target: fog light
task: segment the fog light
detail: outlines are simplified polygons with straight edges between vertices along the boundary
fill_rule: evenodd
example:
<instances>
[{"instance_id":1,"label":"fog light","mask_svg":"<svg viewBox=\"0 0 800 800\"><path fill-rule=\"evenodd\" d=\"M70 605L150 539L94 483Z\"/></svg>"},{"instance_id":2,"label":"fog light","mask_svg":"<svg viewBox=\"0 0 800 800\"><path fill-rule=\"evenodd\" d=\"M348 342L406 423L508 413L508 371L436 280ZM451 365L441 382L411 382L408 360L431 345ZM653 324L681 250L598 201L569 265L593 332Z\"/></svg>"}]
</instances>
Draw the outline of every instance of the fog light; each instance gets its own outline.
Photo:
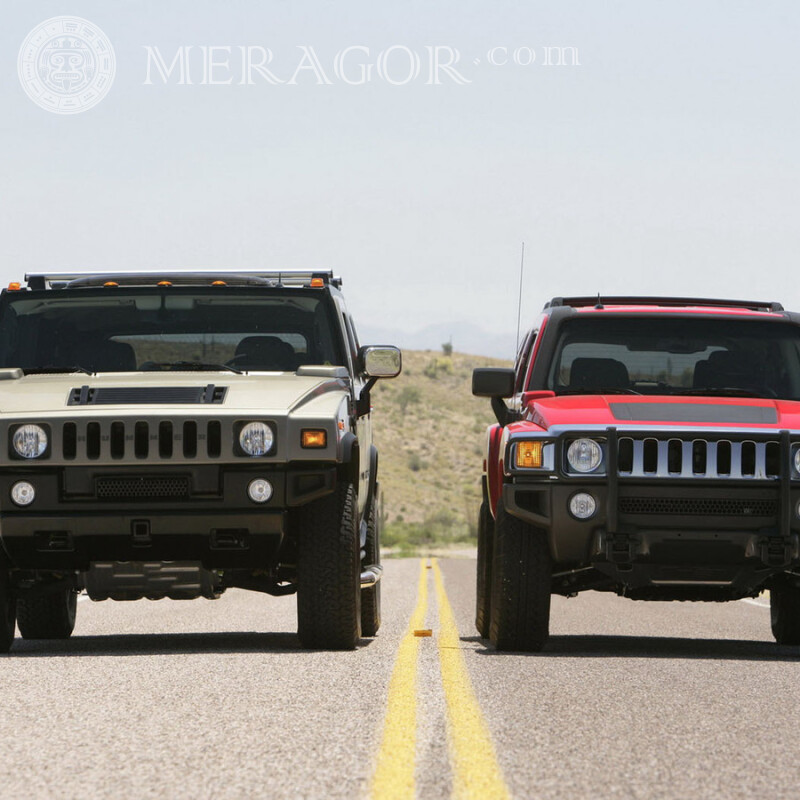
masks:
<instances>
[{"instance_id":1,"label":"fog light","mask_svg":"<svg viewBox=\"0 0 800 800\"><path fill-rule=\"evenodd\" d=\"M28 506L35 500L35 489L31 483L24 481L19 481L12 486L11 491L11 498L14 503L20 506Z\"/></svg>"},{"instance_id":2,"label":"fog light","mask_svg":"<svg viewBox=\"0 0 800 800\"><path fill-rule=\"evenodd\" d=\"M265 503L270 499L273 493L273 488L270 482L264 479L253 479L248 486L248 495L253 502L260 503Z\"/></svg>"},{"instance_id":3,"label":"fog light","mask_svg":"<svg viewBox=\"0 0 800 800\"><path fill-rule=\"evenodd\" d=\"M578 519L582 520L591 518L596 513L597 504L595 498L590 494L583 492L575 493L570 499L569 504L569 510L572 516Z\"/></svg>"},{"instance_id":4,"label":"fog light","mask_svg":"<svg viewBox=\"0 0 800 800\"><path fill-rule=\"evenodd\" d=\"M517 467L522 468L541 468L543 461L543 443L539 441L520 441L517 446L515 462Z\"/></svg>"}]
</instances>

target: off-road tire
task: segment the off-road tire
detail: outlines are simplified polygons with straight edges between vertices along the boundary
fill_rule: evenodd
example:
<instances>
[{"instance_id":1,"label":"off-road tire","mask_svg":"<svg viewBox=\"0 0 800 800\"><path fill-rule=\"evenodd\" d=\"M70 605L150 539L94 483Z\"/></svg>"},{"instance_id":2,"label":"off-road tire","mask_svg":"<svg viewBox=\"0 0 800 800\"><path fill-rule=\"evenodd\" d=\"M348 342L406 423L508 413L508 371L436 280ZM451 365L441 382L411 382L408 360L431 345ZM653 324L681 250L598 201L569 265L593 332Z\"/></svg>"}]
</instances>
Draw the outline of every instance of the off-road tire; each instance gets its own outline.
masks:
<instances>
[{"instance_id":1,"label":"off-road tire","mask_svg":"<svg viewBox=\"0 0 800 800\"><path fill-rule=\"evenodd\" d=\"M360 544L356 521L357 517L356 495L352 484L341 480L332 494L298 509L297 603L298 619L298 636L304 648L350 650L357 646L361 631Z\"/></svg>"},{"instance_id":2,"label":"off-road tire","mask_svg":"<svg viewBox=\"0 0 800 800\"><path fill-rule=\"evenodd\" d=\"M22 638L27 639L56 640L69 638L74 630L77 608L77 592L71 589L63 589L39 596L29 597L20 597L17 601L17 623Z\"/></svg>"},{"instance_id":3,"label":"off-road tire","mask_svg":"<svg viewBox=\"0 0 800 800\"><path fill-rule=\"evenodd\" d=\"M541 650L549 634L552 565L548 542L545 533L508 514L500 501L495 525L492 567L492 581L490 639L496 650L531 652Z\"/></svg>"},{"instance_id":4,"label":"off-road tire","mask_svg":"<svg viewBox=\"0 0 800 800\"><path fill-rule=\"evenodd\" d=\"M800 588L785 582L779 582L770 588L770 611L772 632L777 643L783 645L800 645Z\"/></svg>"},{"instance_id":5,"label":"off-road tire","mask_svg":"<svg viewBox=\"0 0 800 800\"><path fill-rule=\"evenodd\" d=\"M11 648L14 639L16 623L16 603L10 589L10 584L8 572L0 566L0 653L8 653Z\"/></svg>"},{"instance_id":6,"label":"off-road tire","mask_svg":"<svg viewBox=\"0 0 800 800\"><path fill-rule=\"evenodd\" d=\"M490 629L491 587L494 523L488 503L485 499L480 506L478 526L477 561L476 606L476 628L481 637L489 638Z\"/></svg>"},{"instance_id":7,"label":"off-road tire","mask_svg":"<svg viewBox=\"0 0 800 800\"><path fill-rule=\"evenodd\" d=\"M376 636L381 624L381 580L376 584L361 590L361 636L370 637ZM363 566L380 565L380 547L381 521L378 489L376 485L375 493L367 523L367 533Z\"/></svg>"}]
</instances>

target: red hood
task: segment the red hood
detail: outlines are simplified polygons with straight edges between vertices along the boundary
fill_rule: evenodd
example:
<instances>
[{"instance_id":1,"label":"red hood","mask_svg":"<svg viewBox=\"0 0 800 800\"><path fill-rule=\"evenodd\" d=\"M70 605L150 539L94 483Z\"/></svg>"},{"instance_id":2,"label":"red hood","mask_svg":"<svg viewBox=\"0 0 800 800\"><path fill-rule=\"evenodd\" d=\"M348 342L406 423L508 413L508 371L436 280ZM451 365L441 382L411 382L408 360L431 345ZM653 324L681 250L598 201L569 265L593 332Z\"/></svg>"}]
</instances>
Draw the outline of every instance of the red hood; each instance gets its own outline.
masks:
<instances>
[{"instance_id":1,"label":"red hood","mask_svg":"<svg viewBox=\"0 0 800 800\"><path fill-rule=\"evenodd\" d=\"M754 398L648 396L616 395L573 395L533 400L528 407L531 421L546 429L556 426L645 426L749 428L780 429L800 429L800 402Z\"/></svg>"}]
</instances>

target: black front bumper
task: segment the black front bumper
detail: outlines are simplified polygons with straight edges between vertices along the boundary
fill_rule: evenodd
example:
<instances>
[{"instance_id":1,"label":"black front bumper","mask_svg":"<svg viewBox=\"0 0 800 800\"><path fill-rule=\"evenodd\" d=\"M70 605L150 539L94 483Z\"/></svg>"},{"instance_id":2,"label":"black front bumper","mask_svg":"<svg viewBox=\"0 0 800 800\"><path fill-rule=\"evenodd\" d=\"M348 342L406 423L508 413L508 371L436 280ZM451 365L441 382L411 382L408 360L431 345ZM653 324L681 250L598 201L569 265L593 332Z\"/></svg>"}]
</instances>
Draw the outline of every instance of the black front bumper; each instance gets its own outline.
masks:
<instances>
[{"instance_id":1,"label":"black front bumper","mask_svg":"<svg viewBox=\"0 0 800 800\"><path fill-rule=\"evenodd\" d=\"M641 484L620 486L615 513L609 514L610 495L607 483L587 482L564 484L513 483L504 485L503 502L507 511L547 533L556 574L591 567L618 586L631 588L699 585L726 587L745 597L777 572L800 567L800 528L794 523L785 536L780 530L779 515L659 513L659 505L677 501L680 509L686 502L720 508L731 501L759 511L780 507L779 491L738 486L712 487ZM597 501L597 511L589 520L577 520L567 511L570 498L577 491L589 492ZM800 502L800 490L791 490L792 503ZM632 508L646 513L621 513L620 508Z\"/></svg>"},{"instance_id":2,"label":"black front bumper","mask_svg":"<svg viewBox=\"0 0 800 800\"><path fill-rule=\"evenodd\" d=\"M276 468L202 465L180 470L144 466L134 469L104 467L44 470L28 468L0 472L0 541L12 566L22 569L59 570L86 570L92 561L157 561L186 560L201 561L205 568L264 568L276 565L288 532L288 510L330 493L336 485L336 466ZM18 480L30 481L36 489L36 500L27 508L19 508L10 501L10 488ZM254 477L266 478L273 485L273 495L266 503L256 504L247 497L247 486ZM179 496L123 496L134 492L138 479L142 485L179 492ZM121 487L122 496L108 496L108 486Z\"/></svg>"}]
</instances>

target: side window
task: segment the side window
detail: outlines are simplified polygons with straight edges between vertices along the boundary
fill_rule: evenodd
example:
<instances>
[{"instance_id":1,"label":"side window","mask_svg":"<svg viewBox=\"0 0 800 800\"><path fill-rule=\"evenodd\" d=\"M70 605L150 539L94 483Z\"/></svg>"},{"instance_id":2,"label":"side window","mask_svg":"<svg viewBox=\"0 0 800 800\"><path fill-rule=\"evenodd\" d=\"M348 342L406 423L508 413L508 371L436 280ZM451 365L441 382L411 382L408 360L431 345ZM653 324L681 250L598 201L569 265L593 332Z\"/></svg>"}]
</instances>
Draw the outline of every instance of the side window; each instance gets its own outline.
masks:
<instances>
[{"instance_id":1,"label":"side window","mask_svg":"<svg viewBox=\"0 0 800 800\"><path fill-rule=\"evenodd\" d=\"M528 335L523 343L517 362L515 384L515 393L523 392L523 386L530 362L530 358L534 348L538 330L532 330Z\"/></svg>"},{"instance_id":2,"label":"side window","mask_svg":"<svg viewBox=\"0 0 800 800\"><path fill-rule=\"evenodd\" d=\"M356 350L360 349L360 343L356 328L352 317L348 312L347 319L349 324Z\"/></svg>"},{"instance_id":3,"label":"side window","mask_svg":"<svg viewBox=\"0 0 800 800\"><path fill-rule=\"evenodd\" d=\"M357 354L358 350L356 338L350 322L349 316L343 312L342 317L343 324L346 332L348 345L353 366L355 371L358 372L358 363Z\"/></svg>"}]
</instances>

